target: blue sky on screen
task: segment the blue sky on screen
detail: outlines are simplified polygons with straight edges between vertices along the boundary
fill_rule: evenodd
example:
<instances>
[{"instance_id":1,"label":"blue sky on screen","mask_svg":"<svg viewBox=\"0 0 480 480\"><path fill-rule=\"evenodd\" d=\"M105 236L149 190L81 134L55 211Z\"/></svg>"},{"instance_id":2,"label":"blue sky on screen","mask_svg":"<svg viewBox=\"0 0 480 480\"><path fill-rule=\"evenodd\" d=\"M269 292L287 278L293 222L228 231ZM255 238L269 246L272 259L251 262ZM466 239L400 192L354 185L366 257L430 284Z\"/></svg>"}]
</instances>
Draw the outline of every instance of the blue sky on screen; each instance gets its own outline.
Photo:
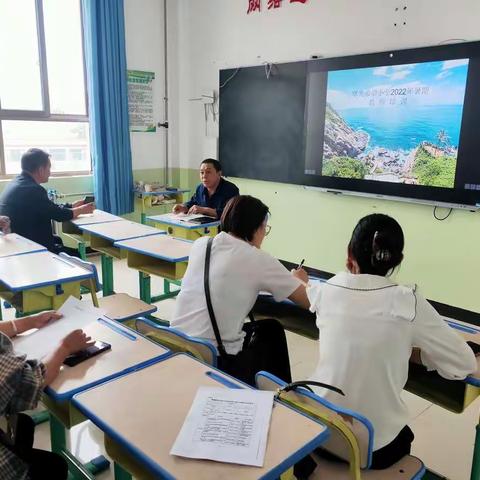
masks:
<instances>
[{"instance_id":1,"label":"blue sky on screen","mask_svg":"<svg viewBox=\"0 0 480 480\"><path fill-rule=\"evenodd\" d=\"M381 92L389 92L388 97L393 89L397 89L395 95L400 96L398 89L407 89L408 106L451 105L462 105L464 100L469 59L457 59L452 60L367 68L333 71L328 72L328 83L327 100L333 107L339 111L350 108L365 108L369 106L369 102L374 91L376 96ZM423 94L414 94L420 87ZM359 95L362 90L365 95ZM389 107L388 102L385 107Z\"/></svg>"}]
</instances>

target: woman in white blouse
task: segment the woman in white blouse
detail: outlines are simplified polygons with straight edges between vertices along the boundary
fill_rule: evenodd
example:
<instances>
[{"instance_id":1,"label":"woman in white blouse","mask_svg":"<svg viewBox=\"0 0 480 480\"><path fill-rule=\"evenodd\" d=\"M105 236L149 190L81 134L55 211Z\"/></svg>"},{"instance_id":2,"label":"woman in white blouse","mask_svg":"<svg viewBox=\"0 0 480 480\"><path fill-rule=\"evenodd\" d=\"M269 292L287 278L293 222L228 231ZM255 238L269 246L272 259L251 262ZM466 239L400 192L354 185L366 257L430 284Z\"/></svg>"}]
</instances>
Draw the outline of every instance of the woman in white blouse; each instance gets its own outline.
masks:
<instances>
[{"instance_id":1,"label":"woman in white blouse","mask_svg":"<svg viewBox=\"0 0 480 480\"><path fill-rule=\"evenodd\" d=\"M319 344L320 353L318 365L312 379L333 385L343 390L345 397L321 388L318 393L334 403L345 406L366 416L374 425L374 447L372 468L387 468L409 452L414 436L407 424L408 418L407 408L401 397L408 376L409 360L414 346L419 348L422 363L430 370L437 370L442 377L454 380L463 379L476 370L477 364L473 352L463 339L451 328L416 289L395 284L388 277L403 260L404 236L400 225L390 216L374 214L361 219L354 230L348 247L347 272L339 273L324 284L307 285L307 290L312 312L316 313L320 333ZM297 270L293 274L306 283L308 279L305 271Z\"/></svg>"},{"instance_id":2,"label":"woman in white blouse","mask_svg":"<svg viewBox=\"0 0 480 480\"><path fill-rule=\"evenodd\" d=\"M219 368L251 384L257 371L264 370L270 371L287 382L291 382L291 375L285 334L279 322L273 319L244 323L260 292L269 291L278 302L288 298L308 309L309 305L304 286L279 261L261 249L261 245L270 228L267 224L269 209L258 199L244 194L231 199L227 204L221 218L221 232L213 240L210 262L209 285L213 310L226 354L218 355ZM204 284L205 261L208 237L203 237L194 242L189 258L188 268L182 281L181 291L177 297L174 315L171 325L189 335L206 339L218 346L207 306Z\"/></svg>"}]
</instances>

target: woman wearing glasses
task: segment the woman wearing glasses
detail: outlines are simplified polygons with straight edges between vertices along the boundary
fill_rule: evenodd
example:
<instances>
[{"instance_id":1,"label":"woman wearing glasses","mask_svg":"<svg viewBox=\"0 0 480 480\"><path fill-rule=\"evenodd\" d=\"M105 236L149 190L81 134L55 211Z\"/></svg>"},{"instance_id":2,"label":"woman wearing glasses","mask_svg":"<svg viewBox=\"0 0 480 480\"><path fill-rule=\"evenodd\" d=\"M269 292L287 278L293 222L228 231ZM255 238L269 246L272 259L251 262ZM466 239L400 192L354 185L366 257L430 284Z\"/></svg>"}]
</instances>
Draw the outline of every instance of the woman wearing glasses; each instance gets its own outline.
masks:
<instances>
[{"instance_id":1,"label":"woman wearing glasses","mask_svg":"<svg viewBox=\"0 0 480 480\"><path fill-rule=\"evenodd\" d=\"M219 352L218 363L221 369L250 384L254 384L254 376L257 371L266 370L290 383L291 377L287 345L283 327L274 319L245 322L260 292L265 291L271 292L276 301L281 301L287 298L304 307L310 308L305 288L276 258L261 250L262 242L271 229L267 224L269 209L259 200L251 196L241 195L231 199L227 204L221 218L221 232L211 242L211 251L208 266L208 288L211 299L211 308L209 312L205 286L205 269L209 237L204 237L195 241L190 254L188 267L182 282L182 288L177 298L174 318L170 325L189 335L209 340L217 346ZM214 328L215 323L219 326L216 335Z\"/></svg>"}]
</instances>

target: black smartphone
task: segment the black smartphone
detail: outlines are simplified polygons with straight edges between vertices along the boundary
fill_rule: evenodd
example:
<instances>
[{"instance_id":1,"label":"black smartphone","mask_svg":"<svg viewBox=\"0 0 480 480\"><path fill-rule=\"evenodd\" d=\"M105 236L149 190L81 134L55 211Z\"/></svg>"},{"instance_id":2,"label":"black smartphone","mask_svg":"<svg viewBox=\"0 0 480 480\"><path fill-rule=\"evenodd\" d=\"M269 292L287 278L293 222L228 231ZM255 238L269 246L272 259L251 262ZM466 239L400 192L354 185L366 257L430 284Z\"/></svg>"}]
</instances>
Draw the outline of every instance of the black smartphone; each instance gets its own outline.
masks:
<instances>
[{"instance_id":1,"label":"black smartphone","mask_svg":"<svg viewBox=\"0 0 480 480\"><path fill-rule=\"evenodd\" d=\"M206 216L201 216L203 217L198 217L191 220L189 221L193 223L202 224L211 223L215 221L215 218Z\"/></svg>"},{"instance_id":2,"label":"black smartphone","mask_svg":"<svg viewBox=\"0 0 480 480\"><path fill-rule=\"evenodd\" d=\"M480 345L471 341L467 341L467 343L470 347L474 353L476 357L480 355Z\"/></svg>"},{"instance_id":3,"label":"black smartphone","mask_svg":"<svg viewBox=\"0 0 480 480\"><path fill-rule=\"evenodd\" d=\"M86 197L85 195L84 202L85 204L92 203L95 201L95 197L92 195L87 195Z\"/></svg>"},{"instance_id":4,"label":"black smartphone","mask_svg":"<svg viewBox=\"0 0 480 480\"><path fill-rule=\"evenodd\" d=\"M111 349L111 345L105 342L100 341L96 341L94 344L86 349L71 355L66 358L63 363L68 366L72 367L86 360L99 354L104 351Z\"/></svg>"}]
</instances>

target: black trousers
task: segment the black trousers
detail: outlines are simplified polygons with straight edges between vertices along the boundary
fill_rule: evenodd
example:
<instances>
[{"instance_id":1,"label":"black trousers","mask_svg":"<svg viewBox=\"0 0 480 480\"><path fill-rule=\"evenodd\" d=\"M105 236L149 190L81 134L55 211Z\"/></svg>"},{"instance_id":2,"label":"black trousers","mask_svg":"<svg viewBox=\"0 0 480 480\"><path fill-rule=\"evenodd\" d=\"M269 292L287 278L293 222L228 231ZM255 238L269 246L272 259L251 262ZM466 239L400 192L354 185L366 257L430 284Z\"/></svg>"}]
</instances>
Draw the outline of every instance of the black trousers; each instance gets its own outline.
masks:
<instances>
[{"instance_id":1,"label":"black trousers","mask_svg":"<svg viewBox=\"0 0 480 480\"><path fill-rule=\"evenodd\" d=\"M410 454L411 449L411 445L414 439L414 434L408 425L402 429L394 440L387 445L373 452L370 469L376 470L380 470L388 468L400 460L406 455ZM316 463L311 456L307 456L294 466L294 474L298 480L307 479L312 474L316 467ZM315 452L321 457L330 461L345 462L329 452L319 448Z\"/></svg>"},{"instance_id":2,"label":"black trousers","mask_svg":"<svg viewBox=\"0 0 480 480\"><path fill-rule=\"evenodd\" d=\"M218 368L250 385L255 386L255 374L259 371L264 370L277 376L289 384L291 381L291 374L288 351L285 332L281 324L276 319L264 319L251 322L245 323L243 329L246 333L242 349L237 355L227 355L226 358L218 357Z\"/></svg>"},{"instance_id":3,"label":"black trousers","mask_svg":"<svg viewBox=\"0 0 480 480\"><path fill-rule=\"evenodd\" d=\"M68 465L65 459L59 455L51 452L33 448L35 424L29 415L19 414L17 418L16 428L15 441L12 451L28 465L29 480L44 480L48 478L50 480L66 480L68 477Z\"/></svg>"},{"instance_id":4,"label":"black trousers","mask_svg":"<svg viewBox=\"0 0 480 480\"><path fill-rule=\"evenodd\" d=\"M54 244L53 253L60 254L58 253L64 252L71 256L78 257L79 257L79 253L77 249L65 246L60 236L54 235Z\"/></svg>"},{"instance_id":5,"label":"black trousers","mask_svg":"<svg viewBox=\"0 0 480 480\"><path fill-rule=\"evenodd\" d=\"M394 440L385 446L373 452L372 459L371 469L384 469L389 467L411 452L411 445L414 439L414 435L413 432L408 425L402 429Z\"/></svg>"}]
</instances>

